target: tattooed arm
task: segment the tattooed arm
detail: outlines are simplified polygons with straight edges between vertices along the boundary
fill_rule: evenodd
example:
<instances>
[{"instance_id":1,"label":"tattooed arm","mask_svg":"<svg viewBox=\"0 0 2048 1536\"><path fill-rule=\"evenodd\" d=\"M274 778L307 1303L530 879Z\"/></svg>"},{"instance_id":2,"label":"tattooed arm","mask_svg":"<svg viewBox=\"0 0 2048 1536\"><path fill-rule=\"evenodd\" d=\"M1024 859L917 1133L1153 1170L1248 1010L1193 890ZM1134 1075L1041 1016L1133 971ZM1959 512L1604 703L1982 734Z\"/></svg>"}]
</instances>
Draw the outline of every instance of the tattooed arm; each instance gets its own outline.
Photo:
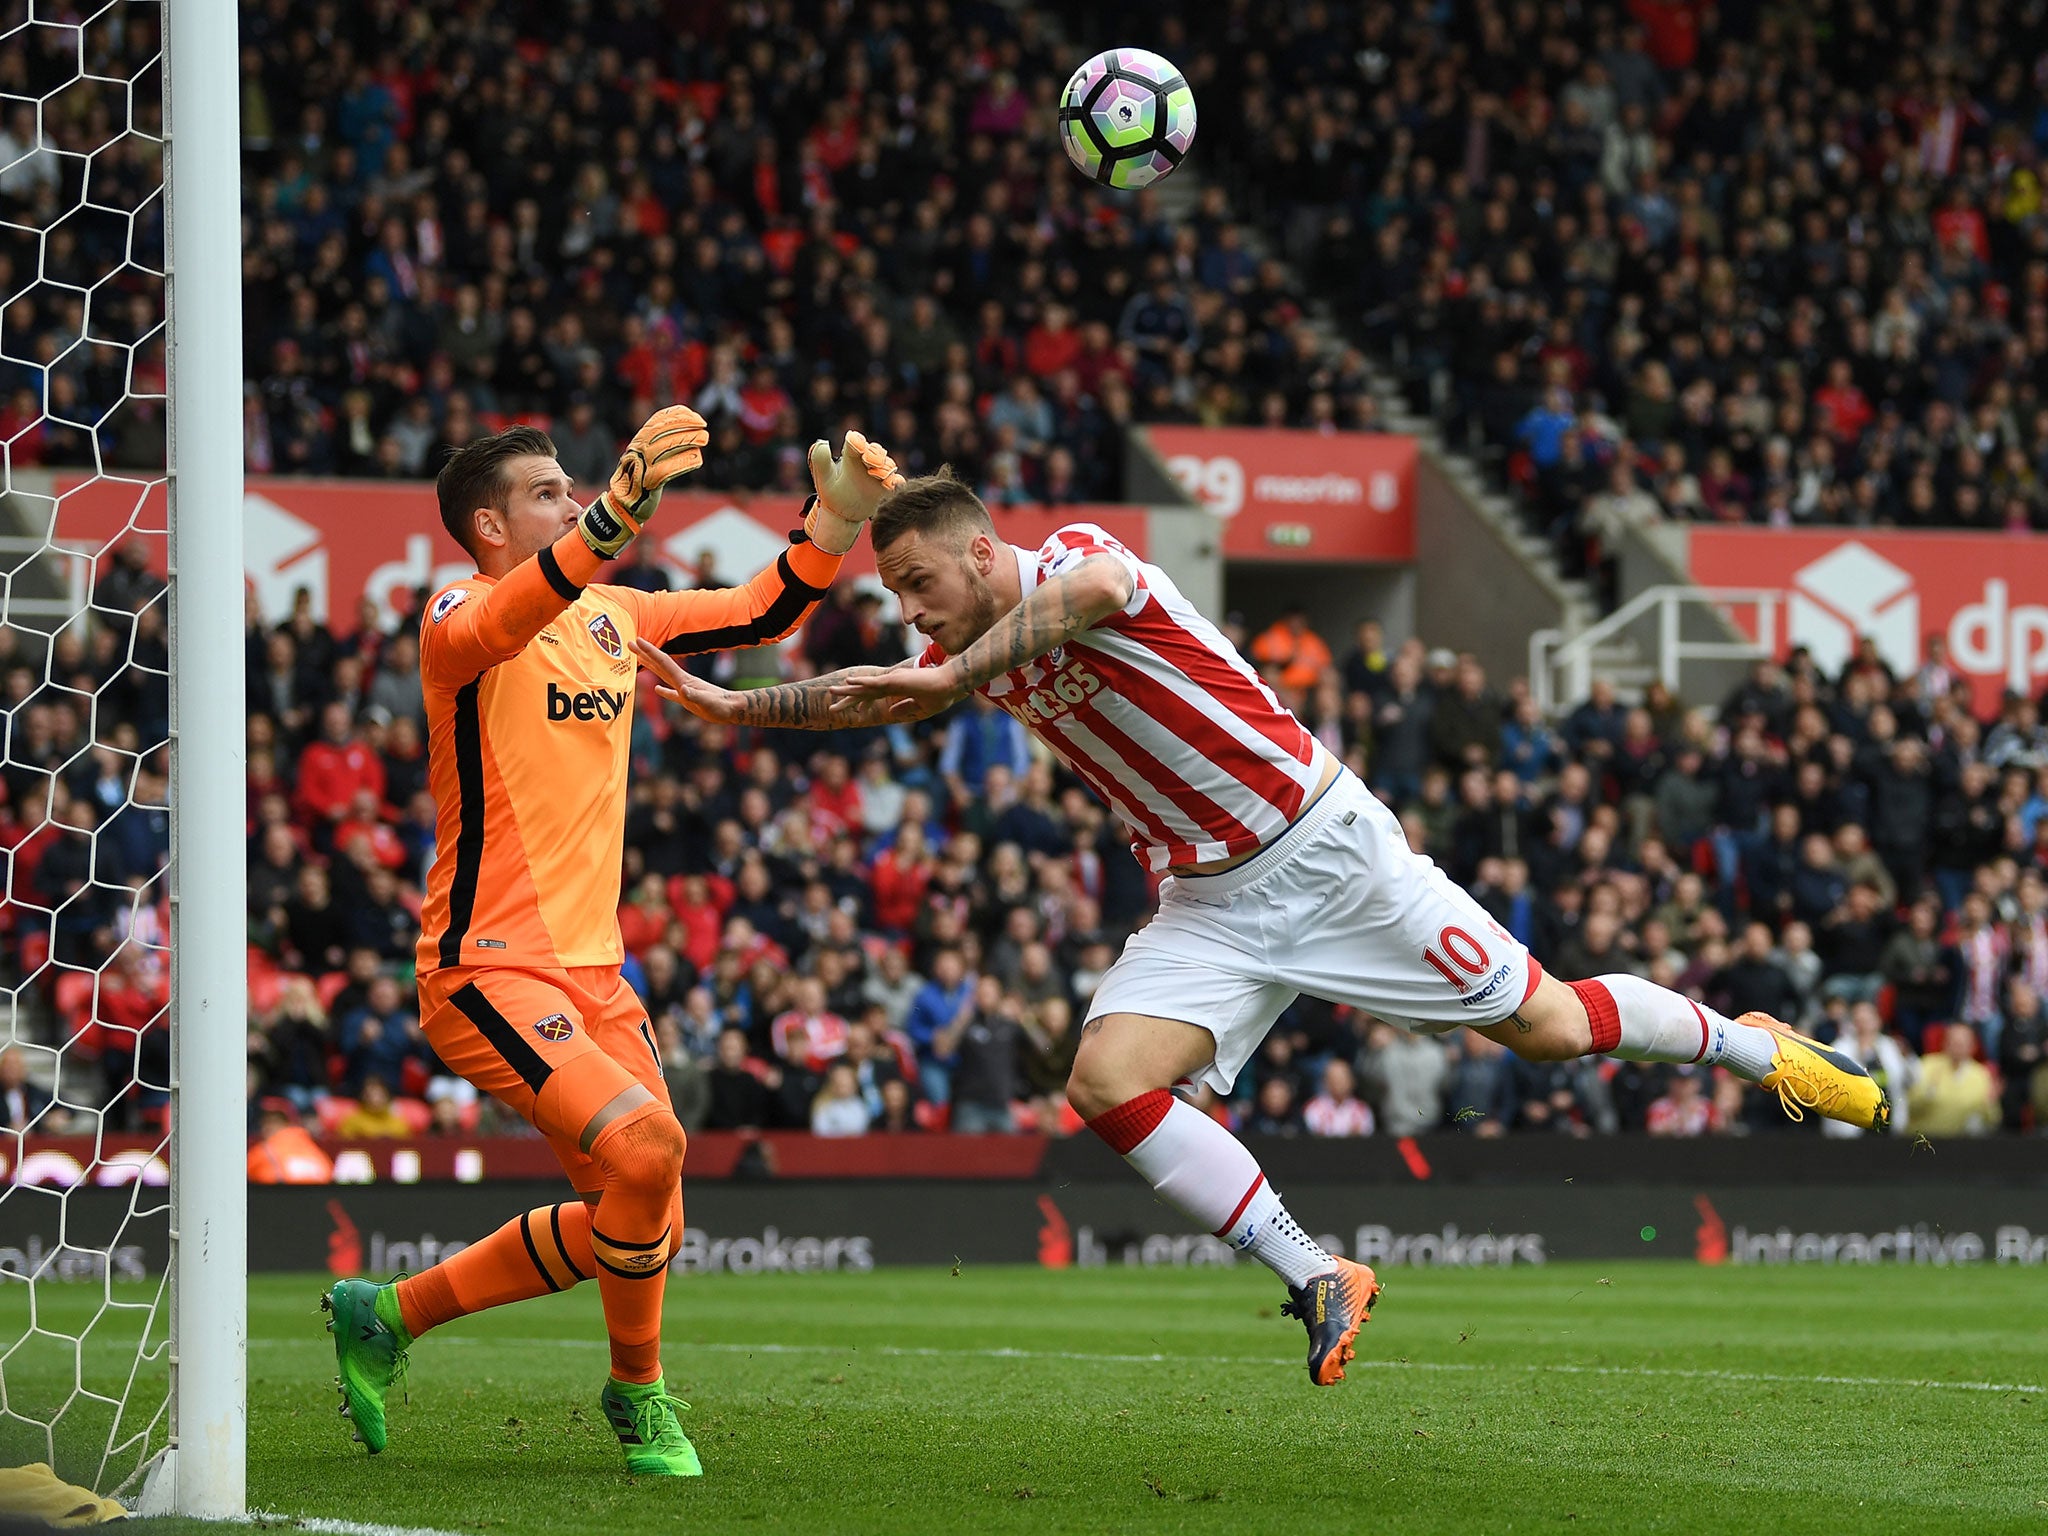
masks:
<instances>
[{"instance_id":1,"label":"tattooed arm","mask_svg":"<svg viewBox=\"0 0 2048 1536\"><path fill-rule=\"evenodd\" d=\"M887 700L834 701L833 690L839 684L888 669L860 666L799 682L749 690L728 690L687 673L674 657L644 640L635 639L634 649L644 666L658 678L657 692L702 718L723 723L777 728L823 730L881 725L889 718Z\"/></svg>"},{"instance_id":2,"label":"tattooed arm","mask_svg":"<svg viewBox=\"0 0 2048 1536\"><path fill-rule=\"evenodd\" d=\"M1050 651L1123 607L1133 597L1134 581L1128 570L1112 556L1095 554L1038 587L976 643L935 670L947 675L962 694Z\"/></svg>"},{"instance_id":3,"label":"tattooed arm","mask_svg":"<svg viewBox=\"0 0 2048 1536\"><path fill-rule=\"evenodd\" d=\"M885 718L896 720L924 718L946 708L972 690L1047 653L1130 603L1135 589L1131 572L1113 556L1097 554L1042 583L964 652L936 666L920 667L908 663L885 669L852 669L869 675L838 674L831 691L836 701L864 704L878 699L886 704Z\"/></svg>"}]
</instances>

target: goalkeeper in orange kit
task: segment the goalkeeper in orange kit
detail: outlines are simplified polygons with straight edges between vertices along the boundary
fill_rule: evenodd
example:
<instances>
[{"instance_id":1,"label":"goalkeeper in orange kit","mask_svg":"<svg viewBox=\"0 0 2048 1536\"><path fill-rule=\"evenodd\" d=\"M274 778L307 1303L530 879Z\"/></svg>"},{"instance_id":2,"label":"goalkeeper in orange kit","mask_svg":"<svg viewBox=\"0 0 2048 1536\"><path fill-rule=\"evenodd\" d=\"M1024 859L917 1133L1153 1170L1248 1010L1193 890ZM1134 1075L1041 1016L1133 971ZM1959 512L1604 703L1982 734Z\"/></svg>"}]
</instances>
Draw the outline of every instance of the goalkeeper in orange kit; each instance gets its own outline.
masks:
<instances>
[{"instance_id":1,"label":"goalkeeper in orange kit","mask_svg":"<svg viewBox=\"0 0 2048 1536\"><path fill-rule=\"evenodd\" d=\"M647 524L667 482L700 466L708 438L702 418L684 406L658 411L632 440L603 493L580 507L544 433L519 426L470 443L451 458L436 482L443 523L479 569L436 593L421 620L420 662L429 722L429 778L437 803L437 837L417 953L423 1030L443 1062L520 1112L550 1141L579 1198L529 1212L424 1273L387 1285L344 1279L327 1293L344 1413L374 1455L386 1442L385 1397L413 1339L456 1316L597 1280L610 1341L611 1371L600 1400L634 1474L697 1475L702 1469L664 1388L659 1356L662 1297L671 1249L681 1236L685 1135L671 1108L647 1014L619 973L623 954L617 922L637 638L676 654L772 643L797 629L824 593L886 487L902 481L887 453L850 431L841 458L817 442L809 457L816 491L779 559L742 587L652 594L590 582Z\"/></svg>"}]
</instances>

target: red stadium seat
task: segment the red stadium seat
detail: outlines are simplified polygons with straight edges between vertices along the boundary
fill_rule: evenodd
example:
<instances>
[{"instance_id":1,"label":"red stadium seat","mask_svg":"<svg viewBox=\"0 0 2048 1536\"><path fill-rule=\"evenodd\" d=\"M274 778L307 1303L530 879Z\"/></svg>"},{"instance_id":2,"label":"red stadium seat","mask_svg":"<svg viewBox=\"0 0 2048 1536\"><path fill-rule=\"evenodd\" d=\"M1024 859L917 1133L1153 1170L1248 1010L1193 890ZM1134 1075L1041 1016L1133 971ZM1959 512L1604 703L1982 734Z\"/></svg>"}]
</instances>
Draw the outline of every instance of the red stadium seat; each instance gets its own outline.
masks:
<instances>
[{"instance_id":1,"label":"red stadium seat","mask_svg":"<svg viewBox=\"0 0 2048 1536\"><path fill-rule=\"evenodd\" d=\"M248 1004L252 1012L262 1013L275 1008L281 1001L286 979L282 973L271 969L258 970L252 967L248 981Z\"/></svg>"},{"instance_id":2,"label":"red stadium seat","mask_svg":"<svg viewBox=\"0 0 2048 1536\"><path fill-rule=\"evenodd\" d=\"M762 235L760 243L771 268L779 273L786 274L793 269L796 256L803 243L804 235L801 229L784 227L769 230Z\"/></svg>"},{"instance_id":3,"label":"red stadium seat","mask_svg":"<svg viewBox=\"0 0 2048 1536\"><path fill-rule=\"evenodd\" d=\"M356 1099L333 1095L319 1102L317 1109L317 1119L320 1132L325 1135L334 1135L341 1122L359 1106Z\"/></svg>"},{"instance_id":4,"label":"red stadium seat","mask_svg":"<svg viewBox=\"0 0 2048 1536\"><path fill-rule=\"evenodd\" d=\"M21 974L26 979L35 979L48 965L50 953L50 940L46 931L38 930L25 934L21 942Z\"/></svg>"},{"instance_id":5,"label":"red stadium seat","mask_svg":"<svg viewBox=\"0 0 2048 1536\"><path fill-rule=\"evenodd\" d=\"M83 1014L88 1008L94 993L97 978L93 973L70 970L58 971L52 990L54 1005L62 1015Z\"/></svg>"},{"instance_id":6,"label":"red stadium seat","mask_svg":"<svg viewBox=\"0 0 2048 1536\"><path fill-rule=\"evenodd\" d=\"M1922 1053L1926 1055L1940 1055L1949 1025L1941 1023L1927 1025L1923 1032ZM1972 1058L1978 1060L1985 1060L1982 1038L1973 1032Z\"/></svg>"},{"instance_id":7,"label":"red stadium seat","mask_svg":"<svg viewBox=\"0 0 2048 1536\"><path fill-rule=\"evenodd\" d=\"M725 89L723 82L702 80L680 82L680 94L694 102L702 116L708 120L715 119L718 115Z\"/></svg>"}]
</instances>

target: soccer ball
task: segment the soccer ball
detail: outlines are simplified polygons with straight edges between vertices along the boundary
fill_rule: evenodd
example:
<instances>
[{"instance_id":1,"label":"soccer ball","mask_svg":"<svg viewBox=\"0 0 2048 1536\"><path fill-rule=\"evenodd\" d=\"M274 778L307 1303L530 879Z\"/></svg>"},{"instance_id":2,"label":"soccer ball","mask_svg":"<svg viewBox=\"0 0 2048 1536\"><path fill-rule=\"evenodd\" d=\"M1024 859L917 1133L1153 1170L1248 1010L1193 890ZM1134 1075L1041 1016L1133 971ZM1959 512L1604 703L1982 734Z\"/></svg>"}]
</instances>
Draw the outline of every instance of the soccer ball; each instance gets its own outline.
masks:
<instances>
[{"instance_id":1,"label":"soccer ball","mask_svg":"<svg viewBox=\"0 0 2048 1536\"><path fill-rule=\"evenodd\" d=\"M1103 185L1129 190L1140 189L1163 177L1180 164L1192 144L1196 129L1196 109L1192 91L1181 72L1159 55L1137 48L1116 48L1094 56L1076 71L1065 86L1059 113L1061 138L1068 156L1081 171Z\"/></svg>"}]
</instances>

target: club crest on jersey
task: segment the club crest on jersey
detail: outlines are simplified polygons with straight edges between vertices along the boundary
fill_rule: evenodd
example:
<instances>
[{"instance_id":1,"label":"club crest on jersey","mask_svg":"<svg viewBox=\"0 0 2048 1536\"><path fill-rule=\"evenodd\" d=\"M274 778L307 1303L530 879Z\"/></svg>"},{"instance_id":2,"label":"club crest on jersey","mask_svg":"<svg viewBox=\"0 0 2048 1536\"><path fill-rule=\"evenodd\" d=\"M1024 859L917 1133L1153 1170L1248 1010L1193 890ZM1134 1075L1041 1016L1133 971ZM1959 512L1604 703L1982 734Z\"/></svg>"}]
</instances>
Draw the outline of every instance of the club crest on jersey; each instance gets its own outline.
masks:
<instances>
[{"instance_id":1,"label":"club crest on jersey","mask_svg":"<svg viewBox=\"0 0 2048 1536\"><path fill-rule=\"evenodd\" d=\"M430 611L430 621L437 626L451 613L465 601L469 595L468 589L458 587L449 589L436 598Z\"/></svg>"},{"instance_id":2,"label":"club crest on jersey","mask_svg":"<svg viewBox=\"0 0 2048 1536\"><path fill-rule=\"evenodd\" d=\"M613 659L623 658L624 647L620 634L609 615L600 614L588 621L587 628L601 649Z\"/></svg>"},{"instance_id":3,"label":"club crest on jersey","mask_svg":"<svg viewBox=\"0 0 2048 1536\"><path fill-rule=\"evenodd\" d=\"M537 1022L532 1027L535 1033L542 1039L557 1043L565 1041L574 1036L574 1026L567 1016L557 1012Z\"/></svg>"}]
</instances>

